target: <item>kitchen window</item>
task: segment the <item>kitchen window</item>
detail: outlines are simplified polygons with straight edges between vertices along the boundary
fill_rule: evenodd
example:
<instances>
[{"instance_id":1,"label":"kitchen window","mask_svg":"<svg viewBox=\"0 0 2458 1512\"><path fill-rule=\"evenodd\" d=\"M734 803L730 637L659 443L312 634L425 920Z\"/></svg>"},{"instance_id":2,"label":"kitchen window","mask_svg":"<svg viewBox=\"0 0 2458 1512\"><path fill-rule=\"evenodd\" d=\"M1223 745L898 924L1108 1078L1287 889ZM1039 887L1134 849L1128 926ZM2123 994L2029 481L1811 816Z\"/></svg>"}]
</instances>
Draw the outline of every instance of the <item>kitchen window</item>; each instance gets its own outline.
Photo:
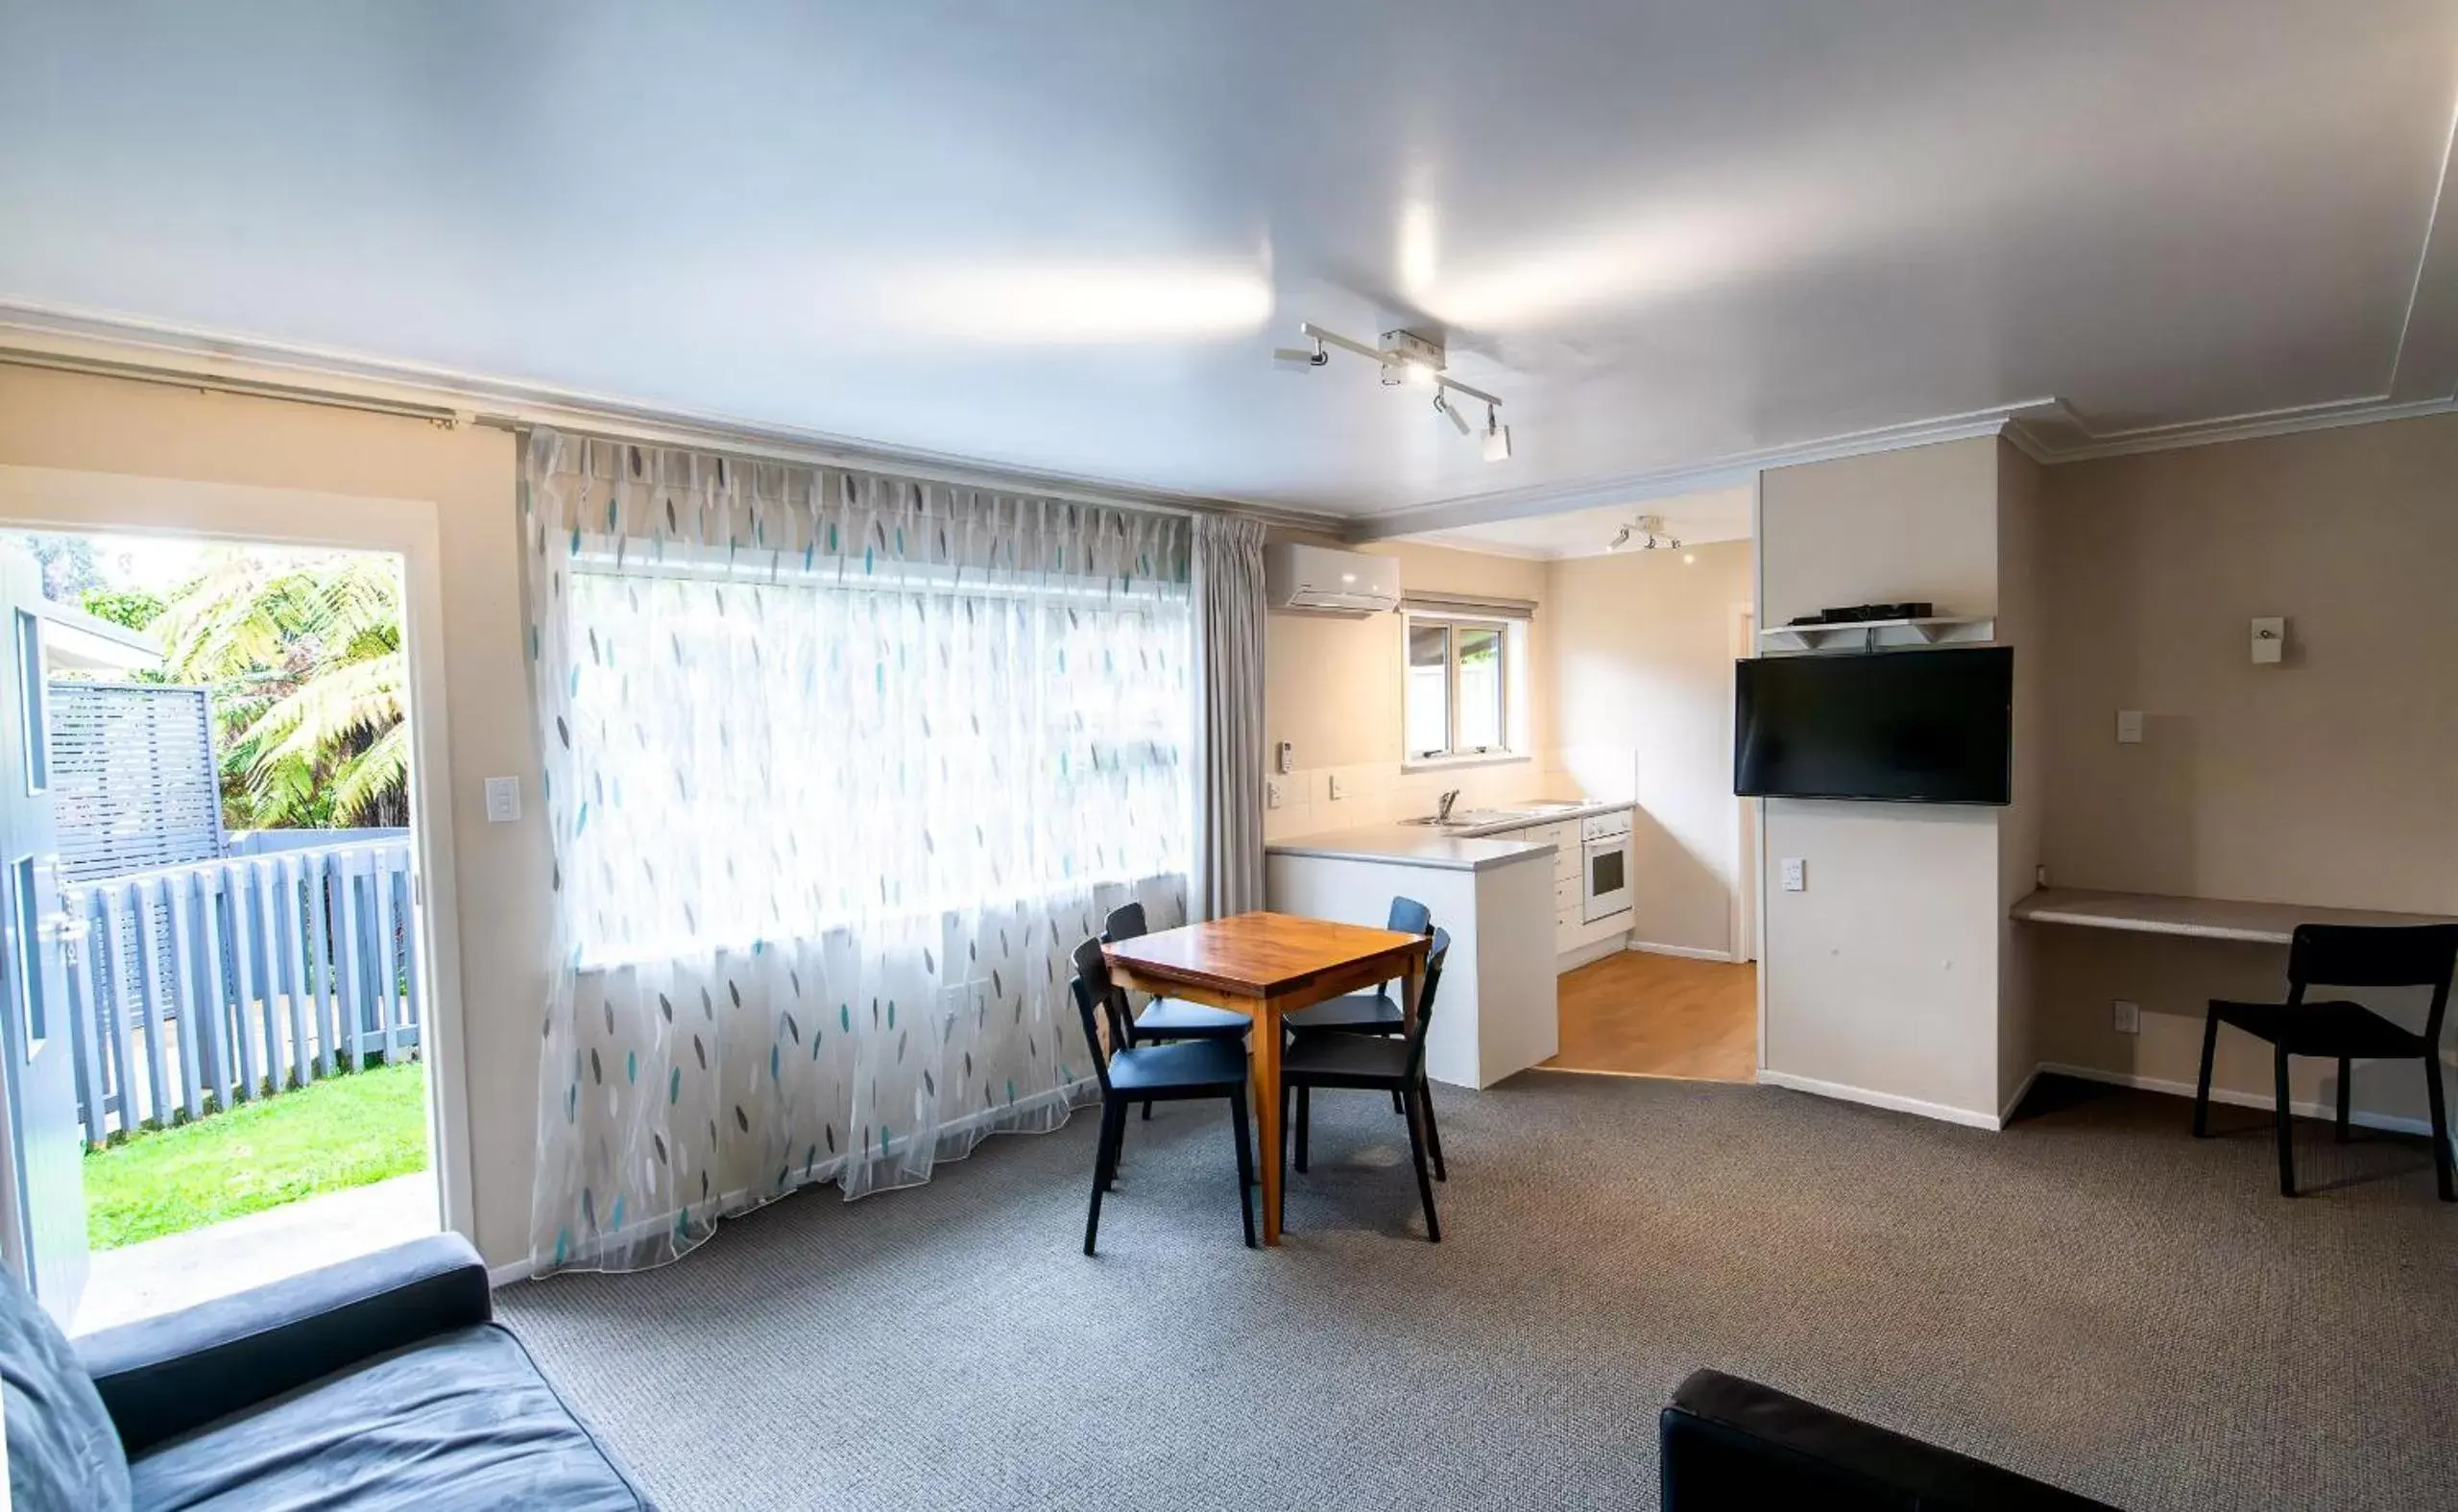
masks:
<instances>
[{"instance_id":1,"label":"kitchen window","mask_svg":"<svg viewBox=\"0 0 2458 1512\"><path fill-rule=\"evenodd\" d=\"M1406 616L1407 667L1404 699L1404 760L1410 763L1500 758L1518 755L1512 736L1520 666L1525 660L1523 624L1508 621L1410 613Z\"/></svg>"}]
</instances>

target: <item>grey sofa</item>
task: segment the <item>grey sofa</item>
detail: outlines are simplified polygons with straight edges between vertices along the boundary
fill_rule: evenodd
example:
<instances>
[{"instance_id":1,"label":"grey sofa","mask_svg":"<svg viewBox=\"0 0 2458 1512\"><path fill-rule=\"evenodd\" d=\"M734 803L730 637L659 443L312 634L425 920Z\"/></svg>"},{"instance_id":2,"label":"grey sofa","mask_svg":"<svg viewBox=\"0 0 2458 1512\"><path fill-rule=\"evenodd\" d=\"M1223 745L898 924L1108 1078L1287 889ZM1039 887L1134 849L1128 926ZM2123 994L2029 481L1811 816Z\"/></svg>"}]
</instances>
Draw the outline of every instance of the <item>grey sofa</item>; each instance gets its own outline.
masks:
<instances>
[{"instance_id":1,"label":"grey sofa","mask_svg":"<svg viewBox=\"0 0 2458 1512\"><path fill-rule=\"evenodd\" d=\"M0 1278L0 1387L5 1390L11 1486L19 1512L65 1508L416 1507L425 1512L466 1508L643 1509L651 1504L541 1374L517 1338L493 1321L486 1271L465 1240L445 1235L69 1344L12 1279Z\"/></svg>"}]
</instances>

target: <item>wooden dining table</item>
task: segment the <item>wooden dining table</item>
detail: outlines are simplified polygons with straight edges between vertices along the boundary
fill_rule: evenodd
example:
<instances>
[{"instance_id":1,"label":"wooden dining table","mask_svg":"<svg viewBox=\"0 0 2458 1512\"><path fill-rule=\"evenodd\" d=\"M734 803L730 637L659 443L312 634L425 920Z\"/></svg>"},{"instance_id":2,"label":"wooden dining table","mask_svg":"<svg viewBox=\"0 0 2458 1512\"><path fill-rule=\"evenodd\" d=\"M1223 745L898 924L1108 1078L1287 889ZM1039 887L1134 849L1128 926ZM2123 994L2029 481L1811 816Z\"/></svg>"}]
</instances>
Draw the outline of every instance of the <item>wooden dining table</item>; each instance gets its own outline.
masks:
<instances>
[{"instance_id":1,"label":"wooden dining table","mask_svg":"<svg viewBox=\"0 0 2458 1512\"><path fill-rule=\"evenodd\" d=\"M1281 1061L1284 1015L1397 979L1405 983L1400 1002L1406 1024L1413 1033L1430 942L1425 936L1258 910L1103 945L1115 983L1148 994L1214 1006L1246 1016L1254 1021L1250 1049L1256 1122L1262 1145L1263 1235L1265 1245L1278 1244L1282 1226L1283 1163Z\"/></svg>"}]
</instances>

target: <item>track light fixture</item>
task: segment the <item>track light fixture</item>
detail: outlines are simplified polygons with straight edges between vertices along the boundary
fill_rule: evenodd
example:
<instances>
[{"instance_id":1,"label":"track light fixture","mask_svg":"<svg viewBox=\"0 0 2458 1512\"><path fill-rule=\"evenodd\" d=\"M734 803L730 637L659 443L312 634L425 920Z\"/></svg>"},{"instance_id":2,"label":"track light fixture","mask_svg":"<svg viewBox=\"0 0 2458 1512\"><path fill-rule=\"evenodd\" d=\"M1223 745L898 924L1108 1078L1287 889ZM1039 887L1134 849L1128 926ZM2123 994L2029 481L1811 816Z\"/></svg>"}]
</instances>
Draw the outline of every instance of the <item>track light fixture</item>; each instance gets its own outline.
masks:
<instances>
[{"instance_id":1,"label":"track light fixture","mask_svg":"<svg viewBox=\"0 0 2458 1512\"><path fill-rule=\"evenodd\" d=\"M1322 368L1329 363L1328 348L1336 347L1371 359L1378 364L1380 381L1385 388L1411 385L1434 390L1434 407L1463 438L1480 434L1482 454L1487 462L1506 461L1513 455L1510 428L1499 420L1500 398L1446 375L1446 349L1440 340L1413 330L1396 329L1382 333L1379 346L1359 342L1308 323L1301 323L1300 333L1312 343L1311 348L1276 348L1273 361L1290 370ZM1486 422L1481 434L1456 402L1462 397L1486 405Z\"/></svg>"},{"instance_id":2,"label":"track light fixture","mask_svg":"<svg viewBox=\"0 0 2458 1512\"><path fill-rule=\"evenodd\" d=\"M1618 552L1635 545L1636 549L1651 551L1662 548L1680 551L1682 544L1678 538L1670 533L1661 516L1646 515L1620 526L1605 547L1608 552Z\"/></svg>"}]
</instances>

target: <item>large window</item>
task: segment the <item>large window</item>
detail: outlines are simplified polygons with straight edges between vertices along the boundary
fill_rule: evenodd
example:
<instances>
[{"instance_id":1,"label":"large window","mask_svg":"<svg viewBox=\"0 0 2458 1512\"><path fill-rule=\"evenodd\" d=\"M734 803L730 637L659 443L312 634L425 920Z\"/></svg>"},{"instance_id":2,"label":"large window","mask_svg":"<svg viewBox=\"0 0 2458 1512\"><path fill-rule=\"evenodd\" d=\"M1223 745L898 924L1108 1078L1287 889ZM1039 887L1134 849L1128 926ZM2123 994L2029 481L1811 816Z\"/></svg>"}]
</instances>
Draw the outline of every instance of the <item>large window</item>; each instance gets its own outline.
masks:
<instances>
[{"instance_id":1,"label":"large window","mask_svg":"<svg viewBox=\"0 0 2458 1512\"><path fill-rule=\"evenodd\" d=\"M1406 625L1405 758L1416 762L1459 758L1489 758L1511 755L1513 675L1520 638L1513 625L1499 621L1410 614Z\"/></svg>"},{"instance_id":2,"label":"large window","mask_svg":"<svg viewBox=\"0 0 2458 1512\"><path fill-rule=\"evenodd\" d=\"M1188 864L1189 618L1185 595L1121 591L1114 580L972 571L946 583L866 583L835 573L647 572L583 561L569 579L571 623L581 660L572 684L575 774L586 804L569 875L584 963L607 965L816 935L861 921L1042 904L1092 886L1182 873Z\"/></svg>"}]
</instances>

